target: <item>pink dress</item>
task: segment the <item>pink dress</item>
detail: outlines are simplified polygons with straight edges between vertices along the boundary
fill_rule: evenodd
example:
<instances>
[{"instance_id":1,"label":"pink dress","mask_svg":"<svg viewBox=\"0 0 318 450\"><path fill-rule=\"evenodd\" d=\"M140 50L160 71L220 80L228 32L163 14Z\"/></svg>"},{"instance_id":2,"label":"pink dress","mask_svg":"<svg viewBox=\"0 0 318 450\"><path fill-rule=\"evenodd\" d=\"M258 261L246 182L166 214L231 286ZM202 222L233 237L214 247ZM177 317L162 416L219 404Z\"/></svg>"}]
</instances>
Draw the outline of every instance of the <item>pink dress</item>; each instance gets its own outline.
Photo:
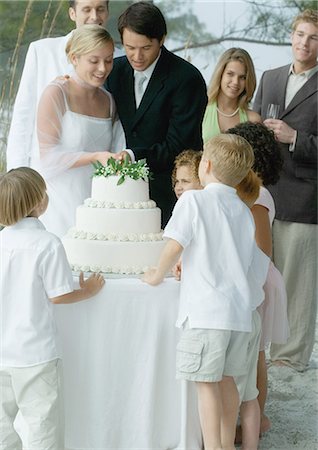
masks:
<instances>
[{"instance_id":1,"label":"pink dress","mask_svg":"<svg viewBox=\"0 0 318 450\"><path fill-rule=\"evenodd\" d=\"M282 344L286 343L289 336L289 328L287 314L287 296L284 281L281 274L271 261L269 268L267 279L264 287L265 295L265 299L262 304L257 308L262 320L262 332L261 337L260 350L264 350L269 343ZM271 227L275 216L275 207L273 199L269 191L265 188L261 187L259 198L256 200L255 205L260 205L266 208L268 211Z\"/></svg>"}]
</instances>

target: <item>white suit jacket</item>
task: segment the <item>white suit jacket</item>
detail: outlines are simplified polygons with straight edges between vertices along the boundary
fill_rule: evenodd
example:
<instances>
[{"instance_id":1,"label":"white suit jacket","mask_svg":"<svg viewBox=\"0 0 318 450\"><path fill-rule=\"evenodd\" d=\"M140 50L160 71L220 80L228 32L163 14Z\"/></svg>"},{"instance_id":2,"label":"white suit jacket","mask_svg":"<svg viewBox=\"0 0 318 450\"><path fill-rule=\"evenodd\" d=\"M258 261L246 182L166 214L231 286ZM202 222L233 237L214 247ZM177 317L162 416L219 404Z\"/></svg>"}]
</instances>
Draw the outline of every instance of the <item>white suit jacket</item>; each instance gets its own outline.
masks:
<instances>
[{"instance_id":1,"label":"white suit jacket","mask_svg":"<svg viewBox=\"0 0 318 450\"><path fill-rule=\"evenodd\" d=\"M7 169L23 166L30 166L30 160L32 155L38 155L38 144L36 130L36 119L38 104L42 93L46 86L58 76L68 74L72 71L72 66L67 60L65 52L65 47L68 40L71 36L72 32L65 36L53 38L47 38L36 41L30 44L27 54L18 92L16 97L8 140L7 149Z\"/></svg>"}]
</instances>

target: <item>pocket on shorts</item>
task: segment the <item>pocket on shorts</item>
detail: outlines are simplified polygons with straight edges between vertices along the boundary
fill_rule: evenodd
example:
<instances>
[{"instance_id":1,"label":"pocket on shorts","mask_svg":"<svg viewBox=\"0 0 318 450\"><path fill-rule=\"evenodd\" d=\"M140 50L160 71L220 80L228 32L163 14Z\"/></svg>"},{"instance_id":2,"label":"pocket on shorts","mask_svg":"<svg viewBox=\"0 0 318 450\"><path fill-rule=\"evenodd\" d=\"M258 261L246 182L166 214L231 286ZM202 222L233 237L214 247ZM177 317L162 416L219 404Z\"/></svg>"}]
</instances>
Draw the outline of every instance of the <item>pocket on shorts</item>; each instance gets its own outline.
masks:
<instances>
[{"instance_id":1,"label":"pocket on shorts","mask_svg":"<svg viewBox=\"0 0 318 450\"><path fill-rule=\"evenodd\" d=\"M186 341L182 340L177 344L176 366L178 371L188 373L193 373L199 370L201 365L203 346L204 348L204 343L198 340Z\"/></svg>"},{"instance_id":2,"label":"pocket on shorts","mask_svg":"<svg viewBox=\"0 0 318 450\"><path fill-rule=\"evenodd\" d=\"M40 377L42 381L43 385L45 385L50 388L56 388L58 384L58 368L59 360L57 359L52 361L51 361L43 366L43 369L40 374Z\"/></svg>"}]
</instances>

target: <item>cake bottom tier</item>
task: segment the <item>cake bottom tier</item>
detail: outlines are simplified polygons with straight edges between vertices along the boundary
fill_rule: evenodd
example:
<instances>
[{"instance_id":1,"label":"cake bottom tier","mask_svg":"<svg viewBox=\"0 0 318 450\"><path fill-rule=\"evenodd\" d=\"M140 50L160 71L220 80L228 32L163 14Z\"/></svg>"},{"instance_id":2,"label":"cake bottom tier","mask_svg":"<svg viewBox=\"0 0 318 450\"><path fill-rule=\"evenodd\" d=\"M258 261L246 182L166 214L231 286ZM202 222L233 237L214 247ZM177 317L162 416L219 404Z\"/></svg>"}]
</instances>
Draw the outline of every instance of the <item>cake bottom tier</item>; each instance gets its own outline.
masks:
<instances>
[{"instance_id":1,"label":"cake bottom tier","mask_svg":"<svg viewBox=\"0 0 318 450\"><path fill-rule=\"evenodd\" d=\"M120 274L138 274L143 273L149 268L157 265L162 250L166 241L142 242L129 242L99 241L69 238L65 236L62 240L67 256L69 262L73 270L87 272L98 272Z\"/></svg>"}]
</instances>

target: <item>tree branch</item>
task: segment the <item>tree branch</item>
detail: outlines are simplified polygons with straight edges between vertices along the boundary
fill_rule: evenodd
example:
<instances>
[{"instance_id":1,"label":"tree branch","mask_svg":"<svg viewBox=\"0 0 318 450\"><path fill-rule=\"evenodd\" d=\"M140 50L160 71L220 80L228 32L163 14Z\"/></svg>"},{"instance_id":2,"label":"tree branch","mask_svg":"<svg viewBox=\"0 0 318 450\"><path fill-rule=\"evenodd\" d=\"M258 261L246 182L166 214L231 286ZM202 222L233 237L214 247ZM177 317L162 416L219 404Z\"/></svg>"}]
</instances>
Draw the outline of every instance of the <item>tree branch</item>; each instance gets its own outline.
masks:
<instances>
[{"instance_id":1,"label":"tree branch","mask_svg":"<svg viewBox=\"0 0 318 450\"><path fill-rule=\"evenodd\" d=\"M228 41L234 41L252 43L265 45L272 46L291 46L290 42L265 41L260 39L248 38L232 36L223 36L219 38L212 39L208 41L200 43L192 43L194 44L188 43L180 47L175 48L170 51L174 52L178 52L186 49L192 49L212 46L217 45L223 42Z\"/></svg>"}]
</instances>

